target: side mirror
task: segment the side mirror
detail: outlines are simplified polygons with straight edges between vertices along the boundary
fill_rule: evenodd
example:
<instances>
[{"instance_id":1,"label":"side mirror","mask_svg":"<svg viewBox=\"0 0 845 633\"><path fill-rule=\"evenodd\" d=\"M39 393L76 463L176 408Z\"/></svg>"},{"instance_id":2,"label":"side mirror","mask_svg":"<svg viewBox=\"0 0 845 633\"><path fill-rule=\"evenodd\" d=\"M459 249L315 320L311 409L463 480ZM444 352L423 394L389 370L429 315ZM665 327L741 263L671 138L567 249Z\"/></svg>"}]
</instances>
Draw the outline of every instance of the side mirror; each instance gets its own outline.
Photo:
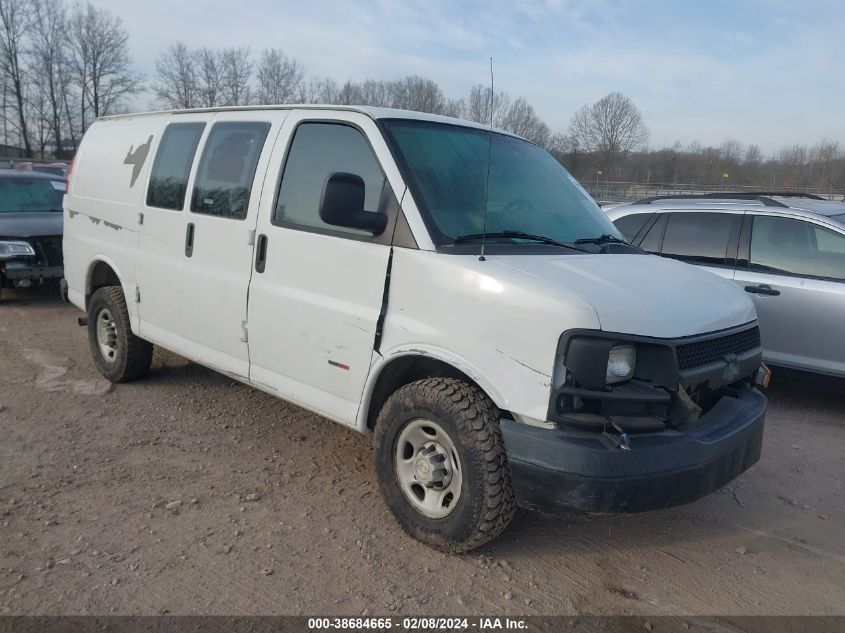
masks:
<instances>
[{"instance_id":1,"label":"side mirror","mask_svg":"<svg viewBox=\"0 0 845 633\"><path fill-rule=\"evenodd\" d=\"M325 183L319 208L320 218L326 223L331 225L364 230L376 235L383 233L387 225L387 217L384 213L364 211L365 191L365 183L360 176L348 173L337 172L330 175Z\"/></svg>"}]
</instances>

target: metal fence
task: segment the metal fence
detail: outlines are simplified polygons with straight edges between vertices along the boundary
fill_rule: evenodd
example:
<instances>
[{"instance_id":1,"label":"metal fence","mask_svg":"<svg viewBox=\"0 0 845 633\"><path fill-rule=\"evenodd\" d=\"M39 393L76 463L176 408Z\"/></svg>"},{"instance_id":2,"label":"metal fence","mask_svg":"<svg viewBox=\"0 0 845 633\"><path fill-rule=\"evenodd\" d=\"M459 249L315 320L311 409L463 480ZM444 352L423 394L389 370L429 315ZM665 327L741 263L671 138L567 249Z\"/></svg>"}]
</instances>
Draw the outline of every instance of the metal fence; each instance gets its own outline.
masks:
<instances>
[{"instance_id":1,"label":"metal fence","mask_svg":"<svg viewBox=\"0 0 845 633\"><path fill-rule=\"evenodd\" d=\"M754 192L767 190L763 187L751 185L732 185L723 183L713 184L681 183L644 183L617 181L581 181L582 186L598 201L603 203L632 201L653 196L701 194L725 192ZM833 186L824 188L816 187L785 189L779 189L785 192L797 192L813 194L827 199L845 202L845 187Z\"/></svg>"}]
</instances>

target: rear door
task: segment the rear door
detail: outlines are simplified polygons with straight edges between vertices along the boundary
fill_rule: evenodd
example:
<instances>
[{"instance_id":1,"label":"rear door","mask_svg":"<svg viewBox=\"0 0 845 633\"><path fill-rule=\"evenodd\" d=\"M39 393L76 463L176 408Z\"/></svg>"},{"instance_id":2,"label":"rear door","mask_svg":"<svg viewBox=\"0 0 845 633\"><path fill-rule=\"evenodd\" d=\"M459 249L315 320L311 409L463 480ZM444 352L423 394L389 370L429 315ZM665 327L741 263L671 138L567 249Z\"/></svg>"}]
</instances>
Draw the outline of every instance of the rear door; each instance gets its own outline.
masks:
<instances>
[{"instance_id":1,"label":"rear door","mask_svg":"<svg viewBox=\"0 0 845 633\"><path fill-rule=\"evenodd\" d=\"M181 299L184 289L183 269L186 263L184 249L188 187L199 145L207 126L208 114L188 114L169 118L157 133L156 151L141 213L139 230L140 234L136 270L139 298L143 295L139 308L141 336L175 351L181 349L181 335L184 325L182 320Z\"/></svg>"},{"instance_id":2,"label":"rear door","mask_svg":"<svg viewBox=\"0 0 845 633\"><path fill-rule=\"evenodd\" d=\"M398 211L396 189L401 197L403 186L388 149L373 120L358 113L293 112L287 120L269 168L262 197L253 277L249 294L249 322L250 378L253 383L342 423L353 424L373 355L375 335L384 296L393 229ZM377 237L359 230L327 225L318 214L324 183L335 172L355 173L365 181L365 209L388 214L387 229Z\"/></svg>"},{"instance_id":3,"label":"rear door","mask_svg":"<svg viewBox=\"0 0 845 633\"><path fill-rule=\"evenodd\" d=\"M261 187L274 143L286 115L284 110L217 112L207 127L191 185L183 237L183 262L178 303L180 311L183 354L241 379L249 376L249 357L246 332L247 300L250 279L256 221L261 200Z\"/></svg>"},{"instance_id":4,"label":"rear door","mask_svg":"<svg viewBox=\"0 0 845 633\"><path fill-rule=\"evenodd\" d=\"M845 337L842 332L845 309L845 234L830 227L798 217L752 214L748 213L735 278L736 282L749 293L755 303L760 323L765 358L771 363L845 375Z\"/></svg>"}]
</instances>

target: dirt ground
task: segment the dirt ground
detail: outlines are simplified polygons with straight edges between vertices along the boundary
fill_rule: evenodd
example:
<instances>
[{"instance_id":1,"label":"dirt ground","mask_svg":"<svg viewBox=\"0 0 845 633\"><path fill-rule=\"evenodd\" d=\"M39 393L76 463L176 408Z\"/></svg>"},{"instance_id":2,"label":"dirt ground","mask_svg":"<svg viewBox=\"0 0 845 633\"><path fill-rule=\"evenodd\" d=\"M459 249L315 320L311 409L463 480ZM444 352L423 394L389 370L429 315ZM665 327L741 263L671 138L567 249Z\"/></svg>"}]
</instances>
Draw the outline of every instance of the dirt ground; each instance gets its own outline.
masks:
<instances>
[{"instance_id":1,"label":"dirt ground","mask_svg":"<svg viewBox=\"0 0 845 633\"><path fill-rule=\"evenodd\" d=\"M0 303L0 613L29 614L521 614L845 614L845 405L844 385L776 374L761 462L730 485L693 505L638 515L550 517L522 512L501 539L466 556L444 556L410 539L394 523L381 500L371 471L369 439L171 354L157 351L152 376L140 382L113 387L98 375L91 360L85 330L75 325L80 312L49 297L17 296Z\"/></svg>"}]
</instances>

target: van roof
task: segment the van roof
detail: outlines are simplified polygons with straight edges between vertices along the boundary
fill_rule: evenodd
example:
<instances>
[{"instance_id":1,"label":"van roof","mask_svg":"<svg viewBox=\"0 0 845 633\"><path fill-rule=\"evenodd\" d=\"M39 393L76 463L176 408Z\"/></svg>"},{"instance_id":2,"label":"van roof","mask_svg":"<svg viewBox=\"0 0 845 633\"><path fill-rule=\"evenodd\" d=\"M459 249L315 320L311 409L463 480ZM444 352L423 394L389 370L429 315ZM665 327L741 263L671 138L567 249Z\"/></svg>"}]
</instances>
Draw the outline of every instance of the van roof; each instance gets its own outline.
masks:
<instances>
[{"instance_id":1,"label":"van roof","mask_svg":"<svg viewBox=\"0 0 845 633\"><path fill-rule=\"evenodd\" d=\"M206 108L176 109L104 116L99 119L107 120L145 116L190 114L239 111L282 110L325 110L355 112L367 115L374 120L387 119L405 119L436 122L487 130L490 126L467 120L448 116L401 109L369 106L348 105L310 104L281 104L275 105L230 106ZM497 128L493 129L498 133L521 138L517 135Z\"/></svg>"}]
</instances>

